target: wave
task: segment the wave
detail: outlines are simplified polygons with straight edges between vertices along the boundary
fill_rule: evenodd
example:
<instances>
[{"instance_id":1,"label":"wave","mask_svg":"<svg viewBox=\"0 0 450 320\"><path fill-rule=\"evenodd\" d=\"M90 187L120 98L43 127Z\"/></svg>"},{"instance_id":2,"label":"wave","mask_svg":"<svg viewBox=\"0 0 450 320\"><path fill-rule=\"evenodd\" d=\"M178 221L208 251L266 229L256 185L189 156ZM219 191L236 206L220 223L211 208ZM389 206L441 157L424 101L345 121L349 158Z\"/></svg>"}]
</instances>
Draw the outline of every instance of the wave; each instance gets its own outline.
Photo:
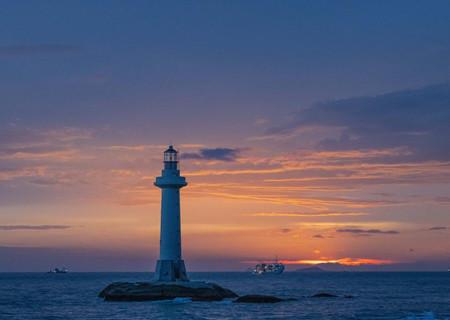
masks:
<instances>
[{"instance_id":1,"label":"wave","mask_svg":"<svg viewBox=\"0 0 450 320\"><path fill-rule=\"evenodd\" d=\"M418 315L412 315L408 316L403 320L441 320L436 317L433 312L429 311L427 312L423 312L422 314ZM443 319L442 320L450 320L447 318Z\"/></svg>"}]
</instances>

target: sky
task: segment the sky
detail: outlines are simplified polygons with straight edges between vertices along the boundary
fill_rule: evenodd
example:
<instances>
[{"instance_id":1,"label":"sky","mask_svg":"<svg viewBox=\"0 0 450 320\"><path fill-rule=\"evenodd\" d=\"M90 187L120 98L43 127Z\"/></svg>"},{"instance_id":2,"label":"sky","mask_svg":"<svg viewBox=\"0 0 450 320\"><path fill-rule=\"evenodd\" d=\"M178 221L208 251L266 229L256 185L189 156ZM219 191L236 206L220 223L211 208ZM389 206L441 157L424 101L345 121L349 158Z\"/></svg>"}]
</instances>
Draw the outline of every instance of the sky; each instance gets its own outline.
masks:
<instances>
[{"instance_id":1,"label":"sky","mask_svg":"<svg viewBox=\"0 0 450 320\"><path fill-rule=\"evenodd\" d=\"M244 270L258 262L279 259L291 270L313 265L363 270L446 270L450 264L450 1L107 1L54 1L0 1L0 271L43 271L63 265L75 271L153 271L159 250L160 190L152 185L162 168L162 153L170 143L180 151L182 173L190 184L181 191L183 254L188 271Z\"/></svg>"}]
</instances>

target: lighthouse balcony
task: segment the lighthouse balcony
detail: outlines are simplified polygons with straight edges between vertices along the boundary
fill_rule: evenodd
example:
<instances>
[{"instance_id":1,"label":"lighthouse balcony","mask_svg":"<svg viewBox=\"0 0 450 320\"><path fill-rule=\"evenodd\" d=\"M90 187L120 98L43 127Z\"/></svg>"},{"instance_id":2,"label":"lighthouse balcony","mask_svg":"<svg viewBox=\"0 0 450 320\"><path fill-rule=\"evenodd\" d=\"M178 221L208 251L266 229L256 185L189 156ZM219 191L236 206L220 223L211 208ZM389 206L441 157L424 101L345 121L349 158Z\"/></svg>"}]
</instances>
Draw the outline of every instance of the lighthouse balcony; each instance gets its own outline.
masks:
<instances>
[{"instance_id":1,"label":"lighthouse balcony","mask_svg":"<svg viewBox=\"0 0 450 320\"><path fill-rule=\"evenodd\" d=\"M187 184L185 177L173 175L174 176L163 176L157 177L155 182L154 185L160 188L180 188L186 186Z\"/></svg>"}]
</instances>

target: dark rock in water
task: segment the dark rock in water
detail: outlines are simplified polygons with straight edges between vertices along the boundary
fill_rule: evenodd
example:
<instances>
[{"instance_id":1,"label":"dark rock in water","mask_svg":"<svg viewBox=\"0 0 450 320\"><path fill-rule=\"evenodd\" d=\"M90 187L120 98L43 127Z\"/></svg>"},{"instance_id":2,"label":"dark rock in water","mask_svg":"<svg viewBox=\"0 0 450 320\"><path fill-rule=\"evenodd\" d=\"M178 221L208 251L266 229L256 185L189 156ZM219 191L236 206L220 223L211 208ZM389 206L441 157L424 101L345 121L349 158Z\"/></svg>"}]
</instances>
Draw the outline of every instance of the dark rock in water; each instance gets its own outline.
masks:
<instances>
[{"instance_id":1,"label":"dark rock in water","mask_svg":"<svg viewBox=\"0 0 450 320\"><path fill-rule=\"evenodd\" d=\"M339 296L333 294L322 292L323 293L318 293L311 296L313 298L334 298Z\"/></svg>"},{"instance_id":2,"label":"dark rock in water","mask_svg":"<svg viewBox=\"0 0 450 320\"><path fill-rule=\"evenodd\" d=\"M234 300L235 303L274 303L286 301L294 301L297 299L288 298L290 299L284 299L273 296L261 295L246 295L238 298L239 299Z\"/></svg>"},{"instance_id":3,"label":"dark rock in water","mask_svg":"<svg viewBox=\"0 0 450 320\"><path fill-rule=\"evenodd\" d=\"M109 285L99 293L99 297L103 298L107 301L137 301L160 300L179 298L190 298L194 301L219 301L228 298L237 298L236 294L230 290L223 288L216 284L212 283L197 281L181 281L177 282L139 282L135 283L121 282L113 283Z\"/></svg>"}]
</instances>

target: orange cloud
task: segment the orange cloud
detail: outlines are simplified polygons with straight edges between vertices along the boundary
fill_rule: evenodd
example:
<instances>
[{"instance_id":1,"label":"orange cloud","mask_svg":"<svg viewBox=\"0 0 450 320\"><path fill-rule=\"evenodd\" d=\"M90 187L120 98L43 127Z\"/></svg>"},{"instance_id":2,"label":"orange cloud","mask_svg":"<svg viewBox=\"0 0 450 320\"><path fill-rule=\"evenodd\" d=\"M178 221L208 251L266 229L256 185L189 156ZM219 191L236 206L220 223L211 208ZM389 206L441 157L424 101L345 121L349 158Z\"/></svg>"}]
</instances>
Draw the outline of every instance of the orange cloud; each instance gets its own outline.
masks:
<instances>
[{"instance_id":1,"label":"orange cloud","mask_svg":"<svg viewBox=\"0 0 450 320\"><path fill-rule=\"evenodd\" d=\"M66 161L79 159L83 157L85 159L91 159L86 156L81 156L79 150L73 149L67 149L65 150L52 151L40 152L30 152L18 151L4 156L0 156L0 160L46 160L50 162L53 161Z\"/></svg>"},{"instance_id":2,"label":"orange cloud","mask_svg":"<svg viewBox=\"0 0 450 320\"><path fill-rule=\"evenodd\" d=\"M321 211L317 212L302 213L294 212L259 212L250 214L251 216L266 217L320 217L347 216L362 216L367 215L367 213L361 212L334 212Z\"/></svg>"},{"instance_id":3,"label":"orange cloud","mask_svg":"<svg viewBox=\"0 0 450 320\"><path fill-rule=\"evenodd\" d=\"M80 140L85 140L92 139L94 134L94 130L72 127L65 127L57 129L49 130L41 134L49 139L51 143L55 141L66 142L70 142Z\"/></svg>"},{"instance_id":4,"label":"orange cloud","mask_svg":"<svg viewBox=\"0 0 450 320\"><path fill-rule=\"evenodd\" d=\"M392 205L400 203L400 202L384 200L367 200L361 199L339 198L334 198L330 197L326 198L310 198L286 197L274 195L239 194L220 192L199 192L198 195L205 196L241 200L246 200L260 202L266 202L278 204L297 206L303 206L313 208L320 210L325 210L334 205L345 206L349 208L365 208L376 207L386 205ZM195 192L190 191L189 194L195 194Z\"/></svg>"},{"instance_id":5,"label":"orange cloud","mask_svg":"<svg viewBox=\"0 0 450 320\"><path fill-rule=\"evenodd\" d=\"M321 258L318 260L280 260L284 264L290 265L305 264L312 265L329 263L345 265L346 266L350 266L373 265L382 265L391 264L395 262L391 260L381 259L357 258L351 258L347 257L345 258L333 259Z\"/></svg>"},{"instance_id":6,"label":"orange cloud","mask_svg":"<svg viewBox=\"0 0 450 320\"><path fill-rule=\"evenodd\" d=\"M47 171L47 167L43 166L34 166L32 167L23 168L12 170L4 170L0 171L0 181L6 181L24 177L41 177L46 175Z\"/></svg>"}]
</instances>

